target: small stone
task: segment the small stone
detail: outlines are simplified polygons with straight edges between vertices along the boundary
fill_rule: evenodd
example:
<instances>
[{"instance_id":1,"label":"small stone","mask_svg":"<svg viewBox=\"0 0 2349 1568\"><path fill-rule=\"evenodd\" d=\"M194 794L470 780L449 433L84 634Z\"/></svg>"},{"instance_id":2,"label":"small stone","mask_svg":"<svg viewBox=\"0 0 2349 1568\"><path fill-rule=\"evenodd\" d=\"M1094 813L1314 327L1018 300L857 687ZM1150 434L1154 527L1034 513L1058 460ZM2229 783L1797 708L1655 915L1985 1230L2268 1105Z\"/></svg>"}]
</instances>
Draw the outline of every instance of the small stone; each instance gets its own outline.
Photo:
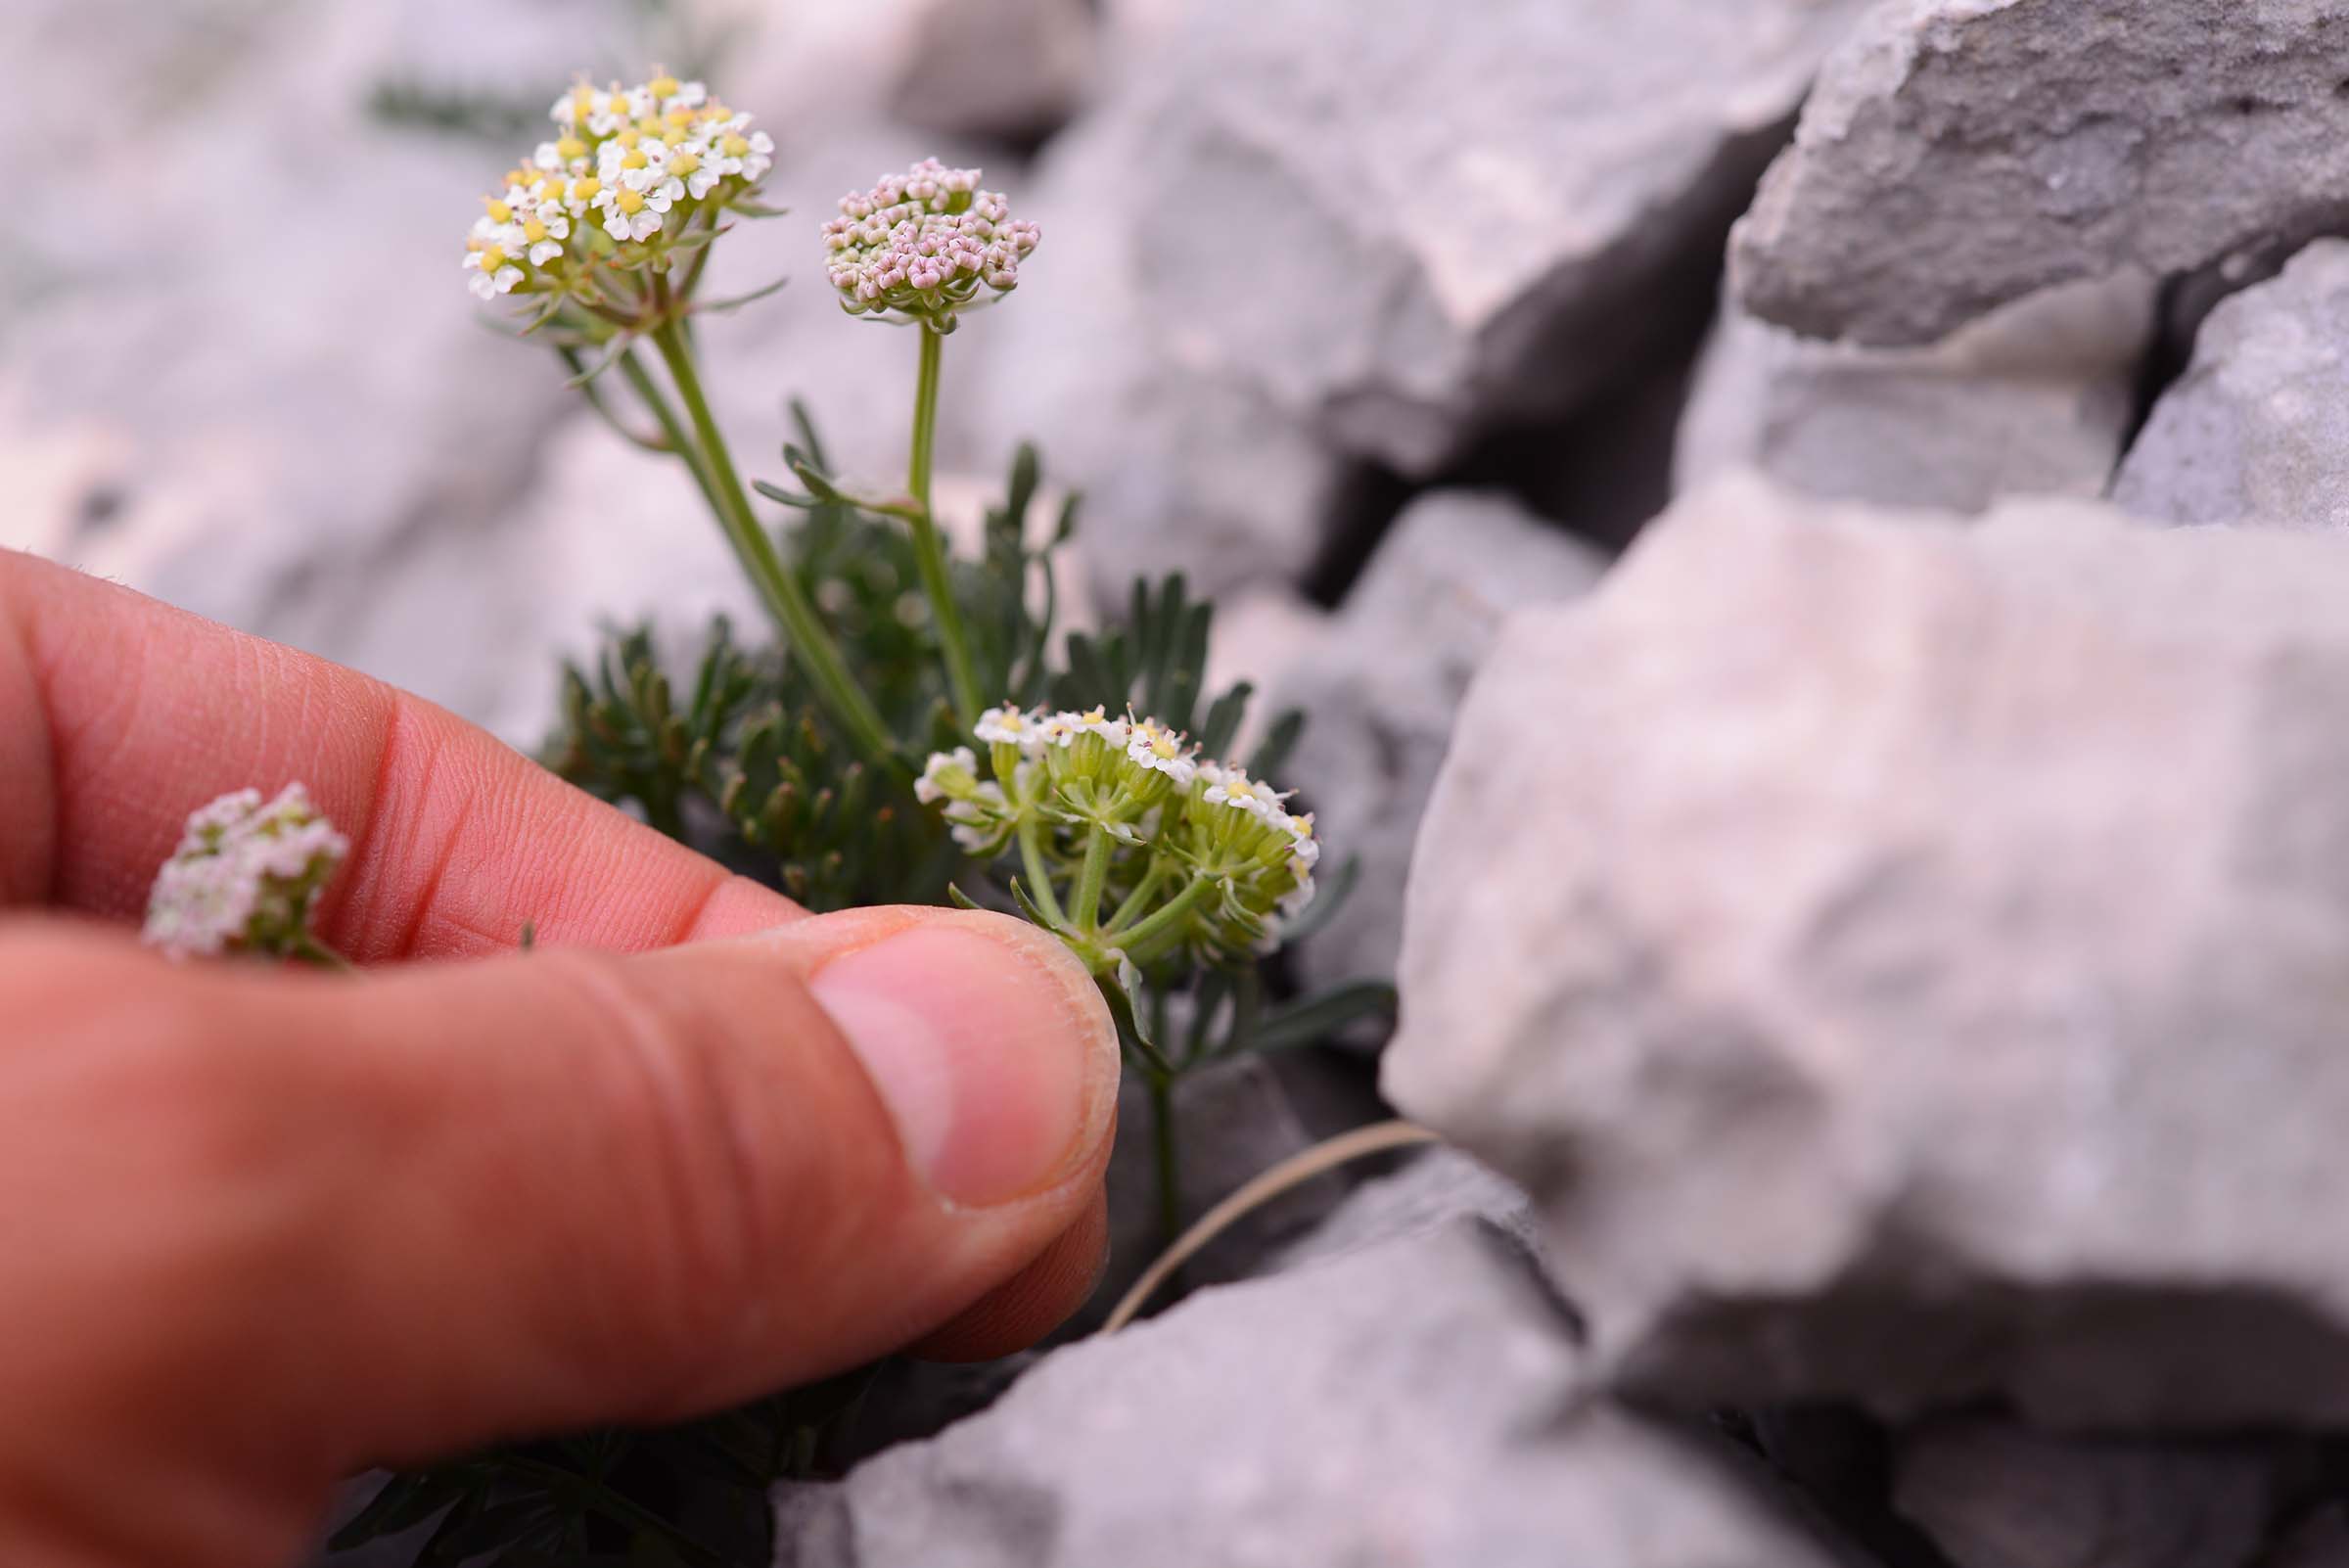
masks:
<instances>
[{"instance_id":1,"label":"small stone","mask_svg":"<svg viewBox=\"0 0 2349 1568\"><path fill-rule=\"evenodd\" d=\"M1841 1400L1896 1421L1954 1403L2001 1397L2042 1428L2336 1424L2349 1416L2349 1261L2311 1216L2349 1205L2349 1059L2337 1048L2349 946L2349 538L2275 530L2147 530L2093 502L2007 503L1982 522L1813 503L1745 478L1699 491L1651 528L1593 596L1513 620L1468 698L1422 834L1406 909L1402 1029L1383 1065L1389 1099L1529 1188L1607 1377L1691 1406Z\"/></svg>"},{"instance_id":2,"label":"small stone","mask_svg":"<svg viewBox=\"0 0 2349 1568\"><path fill-rule=\"evenodd\" d=\"M2055 284L2139 267L2157 275L2180 274L2277 238L2310 236L2334 222L2349 174L2349 94L2341 93L2344 0L2246 7L2224 0L2086 0L2054 6L2016 0L1898 0L1871 14L1821 69L1790 148L1773 167L1732 240L1732 287L1746 310L1805 334L1885 346L1930 344L2001 304Z\"/></svg>"},{"instance_id":3,"label":"small stone","mask_svg":"<svg viewBox=\"0 0 2349 1568\"><path fill-rule=\"evenodd\" d=\"M1397 1171L1360 1184L1306 1236L1276 1255L1270 1272L1323 1263L1402 1239L1450 1228L1467 1220L1532 1258L1540 1256L1537 1222L1531 1201L1522 1190L1461 1151L1438 1145L1415 1153Z\"/></svg>"},{"instance_id":4,"label":"small stone","mask_svg":"<svg viewBox=\"0 0 2349 1568\"><path fill-rule=\"evenodd\" d=\"M1751 467L1798 490L1823 497L1976 512L2006 495L2048 493L2095 496L2104 492L2136 416L2138 380L2153 327L2155 290L2143 273L2062 286L2006 306L1927 348L1874 348L1811 341L1749 316L1727 299L1681 424L1675 481L1682 493L1732 468Z\"/></svg>"},{"instance_id":5,"label":"small stone","mask_svg":"<svg viewBox=\"0 0 2349 1568\"><path fill-rule=\"evenodd\" d=\"M2115 502L2138 516L2177 524L2258 522L2301 527L2349 528L2349 243L2328 239L2308 246L2277 277L2227 299L2202 322L2188 370L2164 392L2123 464L2112 490Z\"/></svg>"}]
</instances>

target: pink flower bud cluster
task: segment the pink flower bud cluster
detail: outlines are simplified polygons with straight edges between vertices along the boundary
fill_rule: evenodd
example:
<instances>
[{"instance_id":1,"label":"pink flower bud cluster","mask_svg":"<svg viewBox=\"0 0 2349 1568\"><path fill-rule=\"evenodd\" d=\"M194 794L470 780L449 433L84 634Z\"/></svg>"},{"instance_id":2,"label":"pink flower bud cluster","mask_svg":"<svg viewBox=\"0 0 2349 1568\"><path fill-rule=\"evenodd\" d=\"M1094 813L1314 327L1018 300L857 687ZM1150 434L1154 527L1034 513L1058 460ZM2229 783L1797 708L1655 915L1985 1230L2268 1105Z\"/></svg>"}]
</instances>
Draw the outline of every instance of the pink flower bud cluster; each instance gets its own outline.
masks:
<instances>
[{"instance_id":1,"label":"pink flower bud cluster","mask_svg":"<svg viewBox=\"0 0 2349 1568\"><path fill-rule=\"evenodd\" d=\"M842 198L839 216L824 224L830 279L850 314L889 314L923 320L939 332L950 331L956 314L975 300L982 287L1002 295L1017 287L1019 262L1034 251L1041 235L1036 223L1011 218L1005 196L979 188L980 169L950 169L934 158L921 161L906 171L884 176L872 190Z\"/></svg>"}]
</instances>

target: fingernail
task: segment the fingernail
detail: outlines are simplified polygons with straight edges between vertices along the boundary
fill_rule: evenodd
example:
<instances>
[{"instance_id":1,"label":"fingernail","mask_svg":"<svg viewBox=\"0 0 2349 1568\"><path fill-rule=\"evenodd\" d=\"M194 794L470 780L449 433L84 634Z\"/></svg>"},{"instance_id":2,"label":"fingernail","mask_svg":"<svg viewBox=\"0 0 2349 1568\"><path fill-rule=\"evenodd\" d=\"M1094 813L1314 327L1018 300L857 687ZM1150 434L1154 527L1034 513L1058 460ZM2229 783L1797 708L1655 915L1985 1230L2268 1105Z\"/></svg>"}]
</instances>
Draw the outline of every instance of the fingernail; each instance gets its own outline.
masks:
<instances>
[{"instance_id":1,"label":"fingernail","mask_svg":"<svg viewBox=\"0 0 2349 1568\"><path fill-rule=\"evenodd\" d=\"M1069 1174L1105 1132L1116 1092L1117 1047L1105 1007L1076 960L1047 935L1002 916L963 916L925 922L826 962L809 981L812 993L852 1045L891 1112L909 1162L935 1191L959 1206L990 1207L1040 1190Z\"/></svg>"}]
</instances>

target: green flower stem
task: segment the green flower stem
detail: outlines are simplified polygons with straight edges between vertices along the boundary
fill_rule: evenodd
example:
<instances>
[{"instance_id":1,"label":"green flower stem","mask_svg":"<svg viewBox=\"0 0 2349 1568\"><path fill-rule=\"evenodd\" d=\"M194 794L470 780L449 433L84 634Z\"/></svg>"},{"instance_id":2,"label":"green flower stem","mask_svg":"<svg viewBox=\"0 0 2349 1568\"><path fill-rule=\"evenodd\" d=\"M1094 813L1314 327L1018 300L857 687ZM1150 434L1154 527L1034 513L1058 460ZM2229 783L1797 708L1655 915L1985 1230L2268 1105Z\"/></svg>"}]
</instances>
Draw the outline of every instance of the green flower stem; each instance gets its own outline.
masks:
<instances>
[{"instance_id":1,"label":"green flower stem","mask_svg":"<svg viewBox=\"0 0 2349 1568\"><path fill-rule=\"evenodd\" d=\"M936 622L959 726L973 724L984 708L968 638L953 593L946 556L932 508L932 478L944 338L925 324L916 327L921 346L907 484L916 507L910 520L920 576Z\"/></svg>"},{"instance_id":2,"label":"green flower stem","mask_svg":"<svg viewBox=\"0 0 2349 1568\"><path fill-rule=\"evenodd\" d=\"M838 647L756 518L703 392L680 319L672 315L663 319L651 334L687 411L713 490L717 518L753 581L780 624L822 700L868 760L898 772L905 768L877 711L850 674Z\"/></svg>"},{"instance_id":3,"label":"green flower stem","mask_svg":"<svg viewBox=\"0 0 2349 1568\"><path fill-rule=\"evenodd\" d=\"M632 347L623 350L617 361L619 369L657 422L669 448L686 467L714 516L723 518L722 507L708 473L672 405L661 391Z\"/></svg>"},{"instance_id":4,"label":"green flower stem","mask_svg":"<svg viewBox=\"0 0 2349 1568\"><path fill-rule=\"evenodd\" d=\"M1086 845L1078 879L1072 896L1071 906L1080 932L1089 934L1099 928L1100 904L1110 857L1111 840L1107 830L1099 822L1089 825Z\"/></svg>"},{"instance_id":5,"label":"green flower stem","mask_svg":"<svg viewBox=\"0 0 2349 1568\"><path fill-rule=\"evenodd\" d=\"M1107 930L1113 936L1134 920L1164 882L1168 873L1165 859L1156 859L1139 883L1111 916Z\"/></svg>"},{"instance_id":6,"label":"green flower stem","mask_svg":"<svg viewBox=\"0 0 2349 1568\"><path fill-rule=\"evenodd\" d=\"M1031 886L1030 895L1037 906L1056 927L1066 927L1067 921L1042 853L1037 821L1032 812L1023 815L1017 835L1023 860Z\"/></svg>"},{"instance_id":7,"label":"green flower stem","mask_svg":"<svg viewBox=\"0 0 2349 1568\"><path fill-rule=\"evenodd\" d=\"M1122 932L1111 932L1107 939L1130 960L1138 965L1157 955L1152 945L1170 936L1178 935L1181 923L1211 888L1212 879L1201 877L1191 882L1160 908Z\"/></svg>"}]
</instances>

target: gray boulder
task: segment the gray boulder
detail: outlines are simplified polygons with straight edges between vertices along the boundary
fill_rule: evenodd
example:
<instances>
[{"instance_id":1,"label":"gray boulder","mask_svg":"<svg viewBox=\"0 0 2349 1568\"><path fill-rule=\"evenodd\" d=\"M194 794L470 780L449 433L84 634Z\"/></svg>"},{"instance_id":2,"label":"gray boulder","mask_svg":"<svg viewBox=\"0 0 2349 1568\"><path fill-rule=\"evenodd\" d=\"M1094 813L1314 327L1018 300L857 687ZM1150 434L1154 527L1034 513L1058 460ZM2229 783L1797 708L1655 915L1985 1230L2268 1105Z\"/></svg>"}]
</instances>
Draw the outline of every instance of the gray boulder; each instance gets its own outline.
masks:
<instances>
[{"instance_id":1,"label":"gray boulder","mask_svg":"<svg viewBox=\"0 0 2349 1568\"><path fill-rule=\"evenodd\" d=\"M1470 19L1441 0L1396 0L1366 26L1354 0L1286 0L1265 7L1198 6L1145 29L1147 75L1128 78L1112 111L1141 124L1124 188L1104 204L1103 217L1134 226L1146 304L1179 358L1222 366L1351 448L1415 473L1433 468L1484 422L1563 412L1632 364L1682 261L1704 268L1824 52L1865 8L1861 0L1663 0L1632 8L1590 0L1491 0Z\"/></svg>"},{"instance_id":2,"label":"gray boulder","mask_svg":"<svg viewBox=\"0 0 2349 1568\"><path fill-rule=\"evenodd\" d=\"M2337 220L2349 179L2349 2L2330 0L2246 7L2228 0L1897 0L1872 16L1821 70L1790 149L1772 169L1732 243L1732 276L1741 304L1759 317L1812 335L1881 345L1928 344L2002 303L2063 281L2101 276L2132 264L2156 274L2178 274L2280 237L2305 238Z\"/></svg>"},{"instance_id":3,"label":"gray boulder","mask_svg":"<svg viewBox=\"0 0 2349 1568\"><path fill-rule=\"evenodd\" d=\"M1601 0L1499 0L1469 19L1438 0L1397 0L1368 26L1351 0L1290 0L1247 8L1124 0L1109 11L1107 85L1045 158L1032 206L1046 229L1028 301L1006 314L979 402L996 444L1032 433L1092 500L1086 549L1096 580L1117 595L1135 573L1181 569L1210 590L1297 577L1313 562L1344 508L1349 458L1363 455L1413 474L1433 471L1489 427L1564 415L1624 381L1679 324L1821 56L1865 0L1673 0L1627 9Z\"/></svg>"},{"instance_id":4,"label":"gray boulder","mask_svg":"<svg viewBox=\"0 0 2349 1568\"><path fill-rule=\"evenodd\" d=\"M1297 949L1304 976L1317 986L1355 978L1392 978L1401 946L1405 883L1417 825L1439 771L1462 696L1509 612L1572 599L1597 582L1605 562L1593 549L1496 493L1437 490L1413 502L1393 526L1323 638L1270 684L1267 711L1295 706L1310 719L1283 783L1304 787L1331 866L1353 856L1361 868L1353 896L1325 928Z\"/></svg>"},{"instance_id":5,"label":"gray boulder","mask_svg":"<svg viewBox=\"0 0 2349 1568\"><path fill-rule=\"evenodd\" d=\"M1267 1280L1202 1293L1154 1320L1048 1355L994 1407L931 1440L880 1454L834 1487L787 1489L778 1498L782 1568L1173 1568L1375 1564L1383 1568L1538 1568L1563 1561L1641 1568L1823 1568L1824 1555L1683 1436L1577 1396L1576 1356L1550 1304L1474 1230L1454 1227L1394 1242Z\"/></svg>"},{"instance_id":6,"label":"gray boulder","mask_svg":"<svg viewBox=\"0 0 2349 1568\"><path fill-rule=\"evenodd\" d=\"M2182 525L2259 520L2290 526L2349 528L2349 243L2329 239L2308 246L2275 278L2227 299L2202 322L2190 366L2160 397L2112 485L2115 503L2140 516Z\"/></svg>"},{"instance_id":7,"label":"gray boulder","mask_svg":"<svg viewBox=\"0 0 2349 1568\"><path fill-rule=\"evenodd\" d=\"M1275 406L1263 389L1179 344L1183 324L1159 308L1143 287L1141 240L1129 184L1141 128L1122 117L1096 114L1058 138L1014 205L1041 224L1044 241L1023 271L1020 292L1000 308L973 318L950 345L949 395L966 408L979 450L1009 452L1021 439L1036 439L1048 470L1086 493L1080 548L1086 575L1103 602L1123 603L1134 577L1180 570L1205 594L1296 579L1313 564L1338 500L1344 464L1305 420ZM964 341L985 338L989 347L970 368L960 359Z\"/></svg>"},{"instance_id":8,"label":"gray boulder","mask_svg":"<svg viewBox=\"0 0 2349 1568\"><path fill-rule=\"evenodd\" d=\"M1681 422L1674 482L1684 492L1732 468L1750 467L1804 492L1823 497L1977 512L2004 495L2041 493L2097 495L2106 488L2136 415L2137 384L2153 326L2155 290L2144 274L2065 285L2013 303L1925 348L1877 348L1810 340L1755 318L1727 299Z\"/></svg>"},{"instance_id":9,"label":"gray boulder","mask_svg":"<svg viewBox=\"0 0 2349 1568\"><path fill-rule=\"evenodd\" d=\"M2056 1438L1990 1419L1966 1418L1929 1424L1902 1440L1895 1465L1893 1505L1929 1535L1956 1568L2243 1568L2257 1558L2278 1501L2271 1454L2254 1442L2191 1444Z\"/></svg>"},{"instance_id":10,"label":"gray boulder","mask_svg":"<svg viewBox=\"0 0 2349 1568\"><path fill-rule=\"evenodd\" d=\"M1383 1066L1389 1098L1529 1187L1608 1376L1681 1402L1850 1401L1896 1419L1951 1402L2002 1395L2042 1426L2337 1422L2349 1415L2349 1261L2317 1216L2349 1202L2349 1061L2337 1048L2349 972L2349 798L2326 782L2348 771L2349 539L2276 531L2137 530L2095 503L2008 504L1973 530L1943 517L1820 506L1740 478L1681 502L1585 602L1515 619L1470 695L1420 840L1405 919L1402 1030Z\"/></svg>"}]
</instances>

